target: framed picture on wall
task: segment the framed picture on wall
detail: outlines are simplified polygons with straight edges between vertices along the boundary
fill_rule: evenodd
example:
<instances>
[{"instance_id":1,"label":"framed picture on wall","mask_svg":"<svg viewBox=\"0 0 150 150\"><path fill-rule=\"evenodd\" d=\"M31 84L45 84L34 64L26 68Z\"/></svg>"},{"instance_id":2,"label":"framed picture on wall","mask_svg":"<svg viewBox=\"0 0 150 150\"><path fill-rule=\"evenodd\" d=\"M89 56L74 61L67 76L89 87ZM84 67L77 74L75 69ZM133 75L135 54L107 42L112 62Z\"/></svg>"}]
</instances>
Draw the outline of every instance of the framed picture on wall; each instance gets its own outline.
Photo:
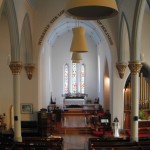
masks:
<instances>
[{"instance_id":1,"label":"framed picture on wall","mask_svg":"<svg viewBox=\"0 0 150 150\"><path fill-rule=\"evenodd\" d=\"M33 105L30 103L22 103L21 106L21 113L24 114L33 113Z\"/></svg>"}]
</instances>

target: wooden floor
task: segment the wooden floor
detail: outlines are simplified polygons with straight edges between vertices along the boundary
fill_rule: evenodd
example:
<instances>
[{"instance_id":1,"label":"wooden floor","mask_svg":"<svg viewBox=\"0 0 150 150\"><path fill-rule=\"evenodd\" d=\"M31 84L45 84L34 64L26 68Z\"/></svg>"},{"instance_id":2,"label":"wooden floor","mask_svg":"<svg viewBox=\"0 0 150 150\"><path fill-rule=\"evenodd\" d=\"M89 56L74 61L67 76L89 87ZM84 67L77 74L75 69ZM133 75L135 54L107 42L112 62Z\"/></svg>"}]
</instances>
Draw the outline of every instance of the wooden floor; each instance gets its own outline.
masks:
<instances>
[{"instance_id":1,"label":"wooden floor","mask_svg":"<svg viewBox=\"0 0 150 150\"><path fill-rule=\"evenodd\" d=\"M63 137L64 145L64 150L88 150L88 142L89 138L97 138L97 136L94 136L90 134L62 134L61 137ZM125 138L128 137L124 134L120 134L120 138Z\"/></svg>"},{"instance_id":2,"label":"wooden floor","mask_svg":"<svg viewBox=\"0 0 150 150\"><path fill-rule=\"evenodd\" d=\"M88 150L88 139L94 136L90 135L92 134L89 134L91 131L90 127L85 124L85 116L90 115L80 110L73 110L73 109L63 113L63 117L64 119L61 128L61 132L59 132L63 138L64 144L64 150Z\"/></svg>"},{"instance_id":3,"label":"wooden floor","mask_svg":"<svg viewBox=\"0 0 150 150\"><path fill-rule=\"evenodd\" d=\"M84 112L81 110L70 110L63 113L63 119L61 125L59 126L59 124L55 127L58 127L56 130L58 130L59 135L63 138L64 150L88 150L88 144L89 138L97 138L97 137L92 135L91 132L91 124L87 124L86 122L88 118L91 114L89 113Z\"/></svg>"},{"instance_id":4,"label":"wooden floor","mask_svg":"<svg viewBox=\"0 0 150 150\"><path fill-rule=\"evenodd\" d=\"M64 150L88 150L88 139L94 136L90 135L91 134L63 134L65 135L60 135L63 137L64 141Z\"/></svg>"}]
</instances>

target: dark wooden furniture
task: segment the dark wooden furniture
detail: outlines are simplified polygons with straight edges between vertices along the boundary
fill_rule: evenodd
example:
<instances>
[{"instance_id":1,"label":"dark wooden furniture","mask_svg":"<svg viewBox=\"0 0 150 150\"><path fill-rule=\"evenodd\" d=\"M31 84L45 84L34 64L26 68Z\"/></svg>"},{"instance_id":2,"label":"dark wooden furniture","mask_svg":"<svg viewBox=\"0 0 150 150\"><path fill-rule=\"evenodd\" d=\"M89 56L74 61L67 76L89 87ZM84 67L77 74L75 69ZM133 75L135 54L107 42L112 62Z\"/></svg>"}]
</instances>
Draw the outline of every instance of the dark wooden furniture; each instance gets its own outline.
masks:
<instances>
[{"instance_id":1,"label":"dark wooden furniture","mask_svg":"<svg viewBox=\"0 0 150 150\"><path fill-rule=\"evenodd\" d=\"M36 121L21 121L21 128L22 136L24 137L29 136L30 137L35 136L39 136L38 129L38 122Z\"/></svg>"},{"instance_id":2,"label":"dark wooden furniture","mask_svg":"<svg viewBox=\"0 0 150 150\"><path fill-rule=\"evenodd\" d=\"M120 150L149 150L150 148L150 141L149 137L148 139L140 139L139 142L130 142L130 139L113 138L109 139L110 138L106 139L94 138L89 138L89 150L104 150L102 149L109 150L113 150L111 149Z\"/></svg>"},{"instance_id":3,"label":"dark wooden furniture","mask_svg":"<svg viewBox=\"0 0 150 150\"><path fill-rule=\"evenodd\" d=\"M8 145L12 145L14 141L13 137L14 139L14 133L12 129L8 130L0 130L0 150L6 149L2 147L5 145L6 147Z\"/></svg>"},{"instance_id":4,"label":"dark wooden furniture","mask_svg":"<svg viewBox=\"0 0 150 150\"><path fill-rule=\"evenodd\" d=\"M17 142L13 141L9 142L6 141L2 143L0 141L0 149L3 150L63 150L63 138L59 137L25 137L24 139L23 137L23 142Z\"/></svg>"},{"instance_id":5,"label":"dark wooden furniture","mask_svg":"<svg viewBox=\"0 0 150 150\"><path fill-rule=\"evenodd\" d=\"M111 123L111 114L106 112L107 113L102 112L98 112L98 113L94 115L91 117L91 121L93 128L92 134L96 136L104 136L106 133L106 135L110 135L112 134Z\"/></svg>"},{"instance_id":6,"label":"dark wooden furniture","mask_svg":"<svg viewBox=\"0 0 150 150\"><path fill-rule=\"evenodd\" d=\"M38 129L40 136L45 137L57 132L56 127L58 123L61 123L61 110L57 109L55 109L51 112L43 111L38 112Z\"/></svg>"}]
</instances>

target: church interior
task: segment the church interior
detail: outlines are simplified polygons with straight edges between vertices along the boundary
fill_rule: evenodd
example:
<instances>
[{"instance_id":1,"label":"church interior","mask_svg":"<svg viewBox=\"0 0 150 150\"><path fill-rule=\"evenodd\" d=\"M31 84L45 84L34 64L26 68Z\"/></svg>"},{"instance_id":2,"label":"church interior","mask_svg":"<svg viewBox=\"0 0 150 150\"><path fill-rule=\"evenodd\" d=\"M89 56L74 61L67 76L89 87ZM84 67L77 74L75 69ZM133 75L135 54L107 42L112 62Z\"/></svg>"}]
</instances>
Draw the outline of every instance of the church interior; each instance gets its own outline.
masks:
<instances>
[{"instance_id":1,"label":"church interior","mask_svg":"<svg viewBox=\"0 0 150 150\"><path fill-rule=\"evenodd\" d=\"M63 0L0 0L0 62L0 141L0 149L6 150L131 150L150 150L150 44L150 0Z\"/></svg>"}]
</instances>

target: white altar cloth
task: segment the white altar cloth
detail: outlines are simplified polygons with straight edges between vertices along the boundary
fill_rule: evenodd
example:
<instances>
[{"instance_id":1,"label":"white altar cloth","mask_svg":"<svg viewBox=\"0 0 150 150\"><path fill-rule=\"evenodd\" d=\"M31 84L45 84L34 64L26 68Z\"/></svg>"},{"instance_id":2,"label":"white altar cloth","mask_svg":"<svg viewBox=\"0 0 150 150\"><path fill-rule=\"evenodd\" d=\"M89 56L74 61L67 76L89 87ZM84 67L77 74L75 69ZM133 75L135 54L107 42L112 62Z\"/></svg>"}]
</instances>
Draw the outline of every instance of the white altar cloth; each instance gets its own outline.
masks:
<instances>
[{"instance_id":1,"label":"white altar cloth","mask_svg":"<svg viewBox=\"0 0 150 150\"><path fill-rule=\"evenodd\" d=\"M74 99L64 99L64 105L84 105L85 104L85 100L84 99L80 99L76 98L78 99L72 98Z\"/></svg>"}]
</instances>

